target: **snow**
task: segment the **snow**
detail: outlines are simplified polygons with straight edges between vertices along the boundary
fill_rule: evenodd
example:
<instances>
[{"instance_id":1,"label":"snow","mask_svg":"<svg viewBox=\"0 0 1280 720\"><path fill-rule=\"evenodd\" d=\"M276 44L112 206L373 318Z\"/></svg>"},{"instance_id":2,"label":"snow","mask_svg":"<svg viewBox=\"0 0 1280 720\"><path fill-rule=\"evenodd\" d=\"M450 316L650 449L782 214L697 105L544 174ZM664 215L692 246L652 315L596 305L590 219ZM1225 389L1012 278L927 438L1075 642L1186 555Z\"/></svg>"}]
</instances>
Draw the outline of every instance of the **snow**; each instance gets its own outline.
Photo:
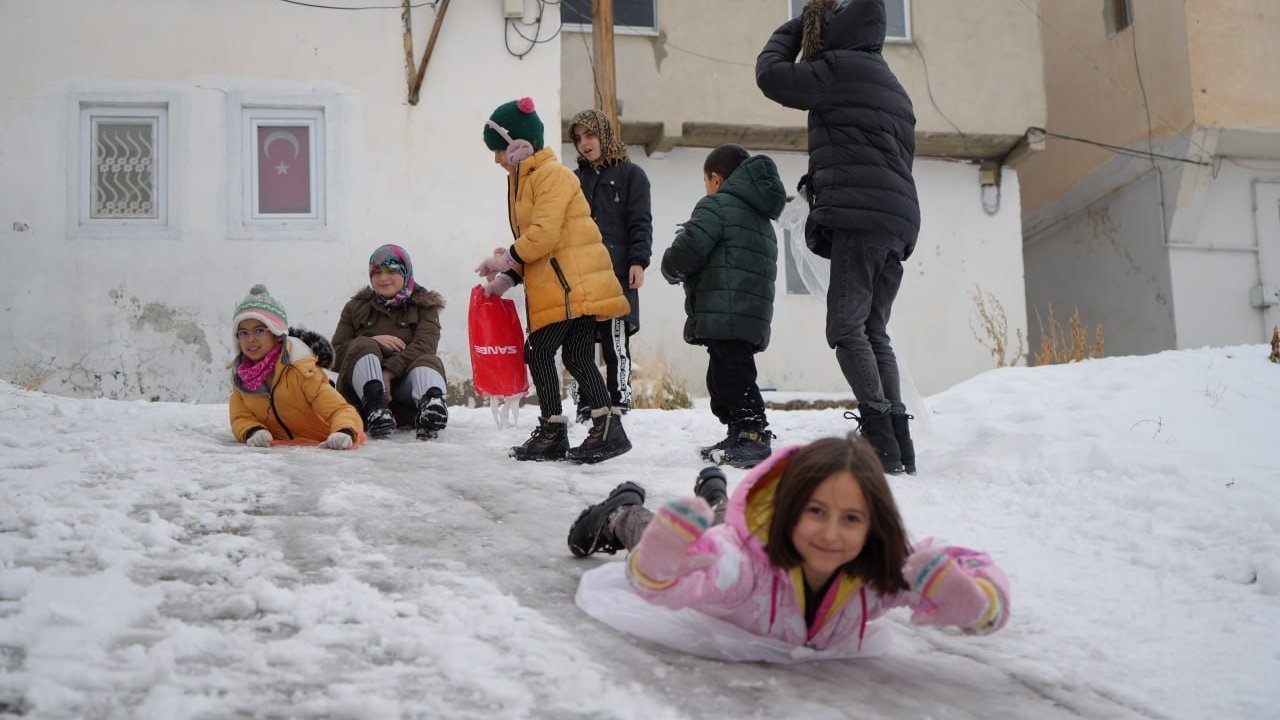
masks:
<instances>
[{"instance_id":1,"label":"snow","mask_svg":"<svg viewBox=\"0 0 1280 720\"><path fill-rule=\"evenodd\" d=\"M603 465L516 464L504 450L525 438L536 413L526 408L519 428L496 430L488 409L453 408L450 428L435 442L419 443L407 432L349 453L305 448L249 449L230 438L225 406L68 399L0 385L0 716L140 718L279 717L378 718L1014 717L1019 718L1280 718L1280 371L1260 345L1097 360L1065 366L995 370L928 399L931 432L918 438L921 474L891 481L914 536L929 534L990 552L1011 577L1013 620L998 634L976 638L910 625L903 610L882 621L894 644L883 657L780 665L718 662L686 655L619 633L587 617L572 601L583 572L621 557L577 560L567 552L564 535L578 511L626 478L643 483L652 499L688 492L700 463L695 448L721 433L708 411L634 411L625 420L636 450ZM839 410L774 412L779 443L803 442L848 428Z\"/></svg>"}]
</instances>

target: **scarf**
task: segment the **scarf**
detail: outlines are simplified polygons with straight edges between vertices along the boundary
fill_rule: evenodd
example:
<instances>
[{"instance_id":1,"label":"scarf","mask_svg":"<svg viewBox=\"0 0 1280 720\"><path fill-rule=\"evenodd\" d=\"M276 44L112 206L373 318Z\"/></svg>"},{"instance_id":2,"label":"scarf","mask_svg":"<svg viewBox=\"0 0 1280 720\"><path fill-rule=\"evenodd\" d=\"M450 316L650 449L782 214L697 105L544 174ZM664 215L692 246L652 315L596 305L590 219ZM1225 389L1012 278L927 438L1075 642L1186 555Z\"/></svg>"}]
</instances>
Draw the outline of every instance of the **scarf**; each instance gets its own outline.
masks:
<instances>
[{"instance_id":1,"label":"scarf","mask_svg":"<svg viewBox=\"0 0 1280 720\"><path fill-rule=\"evenodd\" d=\"M282 354L284 347L284 340L282 340L260 360L255 363L245 356L236 369L236 373L245 389L251 392L257 391L271 376L277 361Z\"/></svg>"}]
</instances>

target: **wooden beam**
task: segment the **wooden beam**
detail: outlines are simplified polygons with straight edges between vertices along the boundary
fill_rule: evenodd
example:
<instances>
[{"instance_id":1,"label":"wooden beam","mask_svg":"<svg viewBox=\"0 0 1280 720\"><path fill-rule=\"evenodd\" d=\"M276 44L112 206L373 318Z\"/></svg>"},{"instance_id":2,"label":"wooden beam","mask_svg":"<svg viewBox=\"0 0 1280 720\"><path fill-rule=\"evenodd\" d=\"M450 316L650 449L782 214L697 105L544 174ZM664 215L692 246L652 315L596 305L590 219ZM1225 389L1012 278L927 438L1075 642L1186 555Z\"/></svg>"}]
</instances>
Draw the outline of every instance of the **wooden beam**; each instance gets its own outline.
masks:
<instances>
[{"instance_id":1,"label":"wooden beam","mask_svg":"<svg viewBox=\"0 0 1280 720\"><path fill-rule=\"evenodd\" d=\"M597 108L603 111L608 116L616 136L620 129L619 125L617 105L614 42L614 9L613 0L592 0L592 23L594 67L597 81Z\"/></svg>"},{"instance_id":2,"label":"wooden beam","mask_svg":"<svg viewBox=\"0 0 1280 720\"><path fill-rule=\"evenodd\" d=\"M427 66L432 54L446 13L451 0L440 0L437 8L433 26L424 54L416 72L409 94L408 100L411 105L418 104L420 90L424 79ZM403 12L408 13L407 4L409 0L405 0L407 9ZM411 45L411 39L406 41Z\"/></svg>"}]
</instances>

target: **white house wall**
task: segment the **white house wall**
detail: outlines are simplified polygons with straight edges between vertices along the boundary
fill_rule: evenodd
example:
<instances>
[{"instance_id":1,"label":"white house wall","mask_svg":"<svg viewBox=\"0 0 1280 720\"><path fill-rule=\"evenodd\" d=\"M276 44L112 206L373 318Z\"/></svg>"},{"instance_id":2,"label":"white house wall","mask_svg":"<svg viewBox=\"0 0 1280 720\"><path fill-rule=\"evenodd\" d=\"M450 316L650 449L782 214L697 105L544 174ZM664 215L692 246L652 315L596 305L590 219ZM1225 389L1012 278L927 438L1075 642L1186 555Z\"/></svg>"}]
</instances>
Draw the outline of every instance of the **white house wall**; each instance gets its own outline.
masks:
<instances>
[{"instance_id":1,"label":"white house wall","mask_svg":"<svg viewBox=\"0 0 1280 720\"><path fill-rule=\"evenodd\" d=\"M366 257L380 243L400 243L412 254L419 282L447 297L441 348L453 381L467 378L466 309L476 259L511 239L506 220L505 176L481 141L483 121L497 104L525 95L533 96L553 139L559 125L559 40L540 45L520 61L503 49L501 2L452 2L416 106L408 106L400 10L330 11L262 0L161 0L89 4L70 0L6 0L0 32L0 181L0 378L51 392L208 401L227 397L226 365L232 356L232 309L253 283L264 282L287 309L291 322L330 334L346 299L367 282ZM156 232L86 232L79 228L74 202L80 164L78 105L94 101L167 103L169 111L170 227ZM241 223L241 104L319 108L324 112L327 221L319 230L254 230ZM415 50L420 57L431 29L431 8L413 10Z\"/></svg>"},{"instance_id":2,"label":"white house wall","mask_svg":"<svg viewBox=\"0 0 1280 720\"><path fill-rule=\"evenodd\" d=\"M1014 332L1026 329L1021 248L1021 222L1016 172L1004 171L1002 205L993 216L982 209L976 166L918 158L914 169L922 206L922 232L915 252L905 265L904 279L891 324L895 346L919 389L924 394L934 393L995 366L994 358L975 339L974 330L981 332L971 296L977 287L999 300L1007 316L1010 356L1014 350ZM633 354L642 367L660 352L695 393L705 393L706 351L683 343L683 290L665 283L659 271L661 257L675 236L677 223L687 220L696 201L704 195L702 164L709 149L684 147L648 158L640 147L631 147L631 158L649 174L653 190L654 258L641 293L641 331L633 340ZM780 251L777 296L770 349L757 357L761 386L789 390L850 391L825 340L825 300L809 295L788 295L785 291L785 269ZM787 189L793 189L808 164L805 153L771 152ZM571 164L576 155L571 145L564 145L561 156Z\"/></svg>"}]
</instances>

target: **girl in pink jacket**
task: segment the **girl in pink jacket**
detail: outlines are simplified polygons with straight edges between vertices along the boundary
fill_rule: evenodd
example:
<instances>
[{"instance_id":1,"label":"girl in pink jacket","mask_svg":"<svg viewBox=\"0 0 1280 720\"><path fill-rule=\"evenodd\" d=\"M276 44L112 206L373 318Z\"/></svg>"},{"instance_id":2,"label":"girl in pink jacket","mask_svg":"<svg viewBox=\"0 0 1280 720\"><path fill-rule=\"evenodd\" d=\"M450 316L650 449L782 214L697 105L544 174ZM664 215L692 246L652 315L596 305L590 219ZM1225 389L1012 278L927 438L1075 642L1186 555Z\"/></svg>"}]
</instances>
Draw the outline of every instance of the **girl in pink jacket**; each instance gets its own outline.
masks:
<instances>
[{"instance_id":1,"label":"girl in pink jacket","mask_svg":"<svg viewBox=\"0 0 1280 720\"><path fill-rule=\"evenodd\" d=\"M632 482L620 484L604 502L585 509L569 530L570 551L579 556L630 549L625 571L632 591L654 605L695 610L756 635L818 650L843 649L850 655L860 654L868 623L894 607L910 607L915 624L957 627L966 634L988 634L1001 628L1009 617L1009 587L1005 575L986 554L960 547L935 545L931 538L910 546L898 509L875 452L862 438L853 435L784 448L753 470L727 499L723 474L716 468L705 468L694 487L695 497L670 501L655 514L643 508L644 489Z\"/></svg>"}]
</instances>

